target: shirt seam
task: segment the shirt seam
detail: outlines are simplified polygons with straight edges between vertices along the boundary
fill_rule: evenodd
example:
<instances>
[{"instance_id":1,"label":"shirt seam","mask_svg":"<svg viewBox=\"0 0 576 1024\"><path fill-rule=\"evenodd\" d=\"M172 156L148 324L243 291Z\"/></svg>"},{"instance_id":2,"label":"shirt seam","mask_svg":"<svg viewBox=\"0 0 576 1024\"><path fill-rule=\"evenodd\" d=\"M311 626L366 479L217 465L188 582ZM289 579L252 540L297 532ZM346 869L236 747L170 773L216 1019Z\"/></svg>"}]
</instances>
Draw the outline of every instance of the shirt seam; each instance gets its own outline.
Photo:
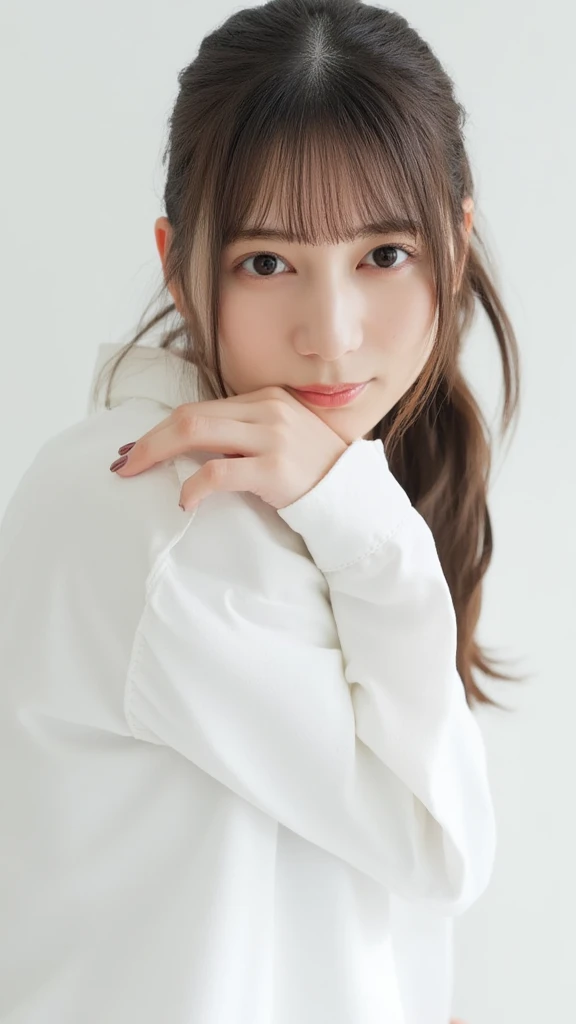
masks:
<instances>
[{"instance_id":1,"label":"shirt seam","mask_svg":"<svg viewBox=\"0 0 576 1024\"><path fill-rule=\"evenodd\" d=\"M161 551L149 572L145 584L144 604L135 629L124 686L123 706L126 722L133 737L140 740L149 741L149 737L138 723L131 707L135 683L134 676L144 637L144 620L148 612L150 600L165 572L171 551L187 532L196 516L198 509L188 514L188 519L183 525L171 538L165 548ZM177 475L174 460L170 460L174 466Z\"/></svg>"},{"instance_id":2,"label":"shirt seam","mask_svg":"<svg viewBox=\"0 0 576 1024\"><path fill-rule=\"evenodd\" d=\"M396 525L387 532L384 537L380 539L359 556L347 562L342 563L332 568L320 569L326 575L339 572L352 567L372 556L388 545L392 541L402 528L408 521L414 508L411 506L396 524Z\"/></svg>"}]
</instances>

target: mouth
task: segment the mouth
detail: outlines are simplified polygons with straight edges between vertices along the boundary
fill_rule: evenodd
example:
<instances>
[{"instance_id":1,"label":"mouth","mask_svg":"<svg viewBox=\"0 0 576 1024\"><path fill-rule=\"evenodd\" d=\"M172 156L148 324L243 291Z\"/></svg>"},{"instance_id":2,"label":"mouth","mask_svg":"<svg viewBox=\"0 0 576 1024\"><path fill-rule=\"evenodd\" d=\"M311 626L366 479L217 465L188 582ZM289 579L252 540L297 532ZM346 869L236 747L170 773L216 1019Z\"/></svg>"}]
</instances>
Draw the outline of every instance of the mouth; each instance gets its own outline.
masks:
<instances>
[{"instance_id":1,"label":"mouth","mask_svg":"<svg viewBox=\"0 0 576 1024\"><path fill-rule=\"evenodd\" d=\"M350 391L368 382L345 382L338 384L313 384L301 386L293 386L292 390L302 391L308 393L331 394L342 391Z\"/></svg>"},{"instance_id":2,"label":"mouth","mask_svg":"<svg viewBox=\"0 0 576 1024\"><path fill-rule=\"evenodd\" d=\"M301 396L307 403L322 407L337 407L346 405L350 403L364 391L370 382L370 381L342 388L342 386L336 386L337 389L319 391L311 390L307 391L303 389L289 388L296 396Z\"/></svg>"}]
</instances>

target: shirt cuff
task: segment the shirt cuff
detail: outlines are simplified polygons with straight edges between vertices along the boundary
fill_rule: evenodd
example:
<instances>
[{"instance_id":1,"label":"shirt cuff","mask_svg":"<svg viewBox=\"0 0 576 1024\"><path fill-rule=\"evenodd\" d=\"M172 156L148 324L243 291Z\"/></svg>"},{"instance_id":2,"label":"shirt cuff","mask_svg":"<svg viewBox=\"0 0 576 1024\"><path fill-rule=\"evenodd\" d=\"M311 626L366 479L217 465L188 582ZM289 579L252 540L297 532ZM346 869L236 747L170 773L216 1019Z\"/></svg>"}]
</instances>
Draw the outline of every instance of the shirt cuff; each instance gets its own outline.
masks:
<instances>
[{"instance_id":1,"label":"shirt cuff","mask_svg":"<svg viewBox=\"0 0 576 1024\"><path fill-rule=\"evenodd\" d=\"M291 504L277 510L281 518L295 531L301 534L317 566L324 572L335 571L364 558L387 541L407 516L412 506L407 494L390 471L381 439L371 440L359 439L352 442L328 472L311 490Z\"/></svg>"}]
</instances>

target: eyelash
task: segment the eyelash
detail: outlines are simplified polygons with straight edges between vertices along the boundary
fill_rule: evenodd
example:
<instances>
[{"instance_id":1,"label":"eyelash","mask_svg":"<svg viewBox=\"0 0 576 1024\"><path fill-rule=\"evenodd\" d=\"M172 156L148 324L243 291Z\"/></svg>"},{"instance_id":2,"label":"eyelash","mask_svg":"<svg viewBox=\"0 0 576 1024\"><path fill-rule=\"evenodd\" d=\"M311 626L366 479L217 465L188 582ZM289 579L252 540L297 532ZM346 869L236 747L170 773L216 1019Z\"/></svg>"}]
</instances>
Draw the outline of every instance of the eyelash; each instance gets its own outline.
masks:
<instances>
[{"instance_id":1,"label":"eyelash","mask_svg":"<svg viewBox=\"0 0 576 1024\"><path fill-rule=\"evenodd\" d=\"M395 244L386 244L377 246L370 250L368 255L379 249L390 249L402 251L407 255L408 259L398 267L394 266L388 268L374 266L369 269L377 270L388 273L399 270L404 266L410 262L414 262L418 257L417 250L405 245ZM234 266L234 271L243 272L246 276L262 280L280 276L284 276L284 274L278 274L260 275L251 273L243 268L243 264L248 260L257 258L259 256L267 255L272 256L284 263L287 262L273 252L266 250L262 250L244 257L241 261Z\"/></svg>"}]
</instances>

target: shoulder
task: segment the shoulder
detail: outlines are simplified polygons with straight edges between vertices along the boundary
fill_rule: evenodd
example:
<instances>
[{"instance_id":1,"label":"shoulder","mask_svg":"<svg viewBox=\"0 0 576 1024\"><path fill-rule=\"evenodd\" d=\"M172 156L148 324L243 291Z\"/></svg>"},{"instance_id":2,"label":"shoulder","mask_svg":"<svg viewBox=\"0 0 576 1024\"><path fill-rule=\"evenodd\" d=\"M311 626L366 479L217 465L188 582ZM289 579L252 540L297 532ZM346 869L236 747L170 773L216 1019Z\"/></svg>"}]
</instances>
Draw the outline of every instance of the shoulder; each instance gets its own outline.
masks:
<instances>
[{"instance_id":1,"label":"shoulder","mask_svg":"<svg viewBox=\"0 0 576 1024\"><path fill-rule=\"evenodd\" d=\"M85 610L103 608L133 618L141 610L148 584L157 563L185 525L179 504L180 482L173 462L168 460L135 477L122 479L109 470L122 444L136 439L167 417L167 408L149 400L137 400L91 415L46 440L26 470L6 508L0 528L0 569L9 565L21 580L61 595L64 600L82 600Z\"/></svg>"},{"instance_id":2,"label":"shoulder","mask_svg":"<svg viewBox=\"0 0 576 1024\"><path fill-rule=\"evenodd\" d=\"M265 593L318 579L319 575L300 536L284 523L275 510L251 494L230 492L210 495L195 512L183 512L178 503L183 482L215 455L201 452L179 456L158 464L135 477L121 478L109 470L120 446L143 435L168 416L166 407L147 399L136 399L89 416L47 440L25 472L7 508L2 525L0 552L18 537L26 546L26 552L40 554L46 569L51 561L74 574L81 569L93 588L98 582L101 594L122 592L130 584L147 591L168 558L173 569L209 573L216 579L234 579L239 585Z\"/></svg>"}]
</instances>

